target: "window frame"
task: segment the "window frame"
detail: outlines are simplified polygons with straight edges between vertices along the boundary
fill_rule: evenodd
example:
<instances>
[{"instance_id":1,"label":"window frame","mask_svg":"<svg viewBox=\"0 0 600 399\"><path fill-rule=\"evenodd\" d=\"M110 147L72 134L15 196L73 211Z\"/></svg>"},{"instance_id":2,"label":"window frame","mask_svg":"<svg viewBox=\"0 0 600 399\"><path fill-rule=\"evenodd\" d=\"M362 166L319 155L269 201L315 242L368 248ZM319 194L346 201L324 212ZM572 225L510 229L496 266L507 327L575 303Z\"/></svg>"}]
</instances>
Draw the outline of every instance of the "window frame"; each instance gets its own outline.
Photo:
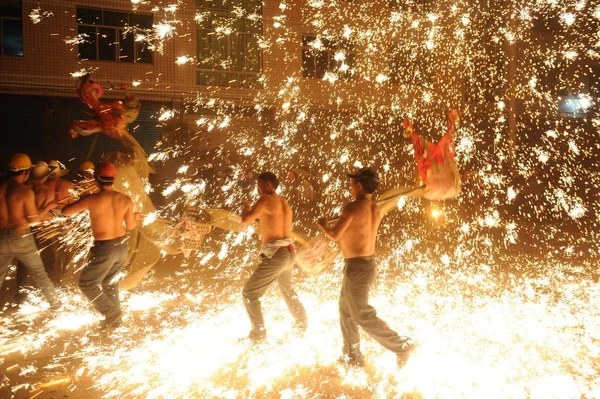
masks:
<instances>
[{"instance_id":1,"label":"window frame","mask_svg":"<svg viewBox=\"0 0 600 399\"><path fill-rule=\"evenodd\" d=\"M20 17L12 16L8 16L0 15L0 56L19 57L23 57L25 54L24 34L23 29L23 2L21 0L12 2L19 5L20 13ZM20 22L21 30L21 50L22 54L9 54L5 53L4 38L4 20L18 21Z\"/></svg>"},{"instance_id":2,"label":"window frame","mask_svg":"<svg viewBox=\"0 0 600 399\"><path fill-rule=\"evenodd\" d=\"M253 30L247 18L233 17L231 15L233 8L230 2L226 7L220 7L214 3L211 7L203 6L202 1L196 0L195 12L209 15L208 19L195 23L196 33L196 56L200 59L200 53L206 51L211 65L203 65L200 61L196 67L196 86L214 86L243 89L258 90L264 88L260 79L263 69L263 51L258 43L259 39L264 33L264 22L260 20L260 26ZM215 57L216 52L215 31L213 24L216 18L225 18L232 19L235 24L242 23L242 30L234 29L231 33L218 39L224 40L224 62L231 63L226 67L220 68ZM257 71L251 71L249 67L249 55L251 51L255 51L258 58ZM254 0L244 0L250 3L262 17L263 13L263 7L262 2ZM235 65L231 62L237 57L241 57L241 69L234 69ZM250 51L248 45L250 37L254 37L256 44ZM203 42L208 44L208 49L200 49ZM237 52L235 47L241 45L243 52ZM245 83L249 77L253 78L252 83Z\"/></svg>"},{"instance_id":3,"label":"window frame","mask_svg":"<svg viewBox=\"0 0 600 399\"><path fill-rule=\"evenodd\" d=\"M303 33L301 37L301 70L303 79L311 79L322 80L327 72L335 73L341 81L352 81L356 79L355 67L358 53L355 44L346 39L337 40L334 47L330 46L320 50L316 50L308 44L305 45L305 38L313 38L310 42L319 38L317 34L309 33ZM353 62L348 64L350 68L346 71L339 71L339 65L334 65L345 61L335 61L335 54L342 49L347 57L352 56ZM305 71L305 59L304 54L306 51L312 53L313 69L313 76L306 76ZM327 66L324 72L323 76L319 77L317 61L318 55L325 53L328 61ZM345 49L345 45L352 49Z\"/></svg>"},{"instance_id":4,"label":"window frame","mask_svg":"<svg viewBox=\"0 0 600 399\"><path fill-rule=\"evenodd\" d=\"M147 48L147 43L137 41L133 37L133 48L132 61L123 61L122 58L129 58L129 56L123 57L121 54L121 45L123 38L122 33L127 26L135 28L130 22L133 16L143 16L150 17L153 25L154 21L154 14L138 13L133 13L121 10L106 9L91 7L82 7L76 6L76 17L77 33L79 36L79 27L95 29L95 51L96 59L80 57L81 52L78 46L78 59L96 62L111 62L127 64L133 64L154 65L155 59L153 52ZM115 39L114 46L115 60L100 59L100 29L111 29L115 31ZM80 18L77 16L78 10L90 10L99 11L101 16L101 21L97 23L80 22ZM121 25L113 25L105 24L104 12L109 12L123 14L127 15L127 20ZM150 62L138 61L142 58L141 54L145 47L152 57ZM149 28L139 28L142 29L151 29Z\"/></svg>"}]
</instances>

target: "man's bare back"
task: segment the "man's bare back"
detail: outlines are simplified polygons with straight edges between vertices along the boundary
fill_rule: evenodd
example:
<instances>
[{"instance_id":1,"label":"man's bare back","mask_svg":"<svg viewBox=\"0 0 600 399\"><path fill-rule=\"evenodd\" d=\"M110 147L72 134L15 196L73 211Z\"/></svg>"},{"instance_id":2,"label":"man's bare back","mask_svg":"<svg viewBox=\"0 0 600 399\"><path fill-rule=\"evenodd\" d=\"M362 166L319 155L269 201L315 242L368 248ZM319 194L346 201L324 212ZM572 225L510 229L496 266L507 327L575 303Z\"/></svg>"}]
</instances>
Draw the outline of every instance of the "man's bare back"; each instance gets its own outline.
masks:
<instances>
[{"instance_id":1,"label":"man's bare back","mask_svg":"<svg viewBox=\"0 0 600 399\"><path fill-rule=\"evenodd\" d=\"M55 197L54 192L47 186L43 183L37 182L32 185L32 189L35 195L35 199L37 208L40 209L44 208L47 204L53 201Z\"/></svg>"},{"instance_id":2,"label":"man's bare back","mask_svg":"<svg viewBox=\"0 0 600 399\"><path fill-rule=\"evenodd\" d=\"M0 229L14 229L18 232L24 232L32 222L38 222L40 219L35 202L35 195L31 188L24 184L10 180L0 184Z\"/></svg>"},{"instance_id":3,"label":"man's bare back","mask_svg":"<svg viewBox=\"0 0 600 399\"><path fill-rule=\"evenodd\" d=\"M377 231L381 221L381 213L375 202L369 199L367 199L350 202L345 207L341 216L349 219L349 224L347 228L339 238L340 245L344 258L350 258L370 256L374 255L376 242Z\"/></svg>"},{"instance_id":4,"label":"man's bare back","mask_svg":"<svg viewBox=\"0 0 600 399\"><path fill-rule=\"evenodd\" d=\"M92 231L95 240L108 240L124 236L126 233L126 228L130 230L134 229L137 223L133 210L133 204L131 200L128 196L110 189L103 189L100 193L92 194L86 196L78 201L63 208L63 215L68 216L86 210L90 213Z\"/></svg>"},{"instance_id":5,"label":"man's bare back","mask_svg":"<svg viewBox=\"0 0 600 399\"><path fill-rule=\"evenodd\" d=\"M58 209L61 209L67 204L74 202L75 200L72 193L75 189L74 183L58 178L54 178L56 179L49 180L45 183L49 189L53 191L55 199L58 203Z\"/></svg>"}]
</instances>

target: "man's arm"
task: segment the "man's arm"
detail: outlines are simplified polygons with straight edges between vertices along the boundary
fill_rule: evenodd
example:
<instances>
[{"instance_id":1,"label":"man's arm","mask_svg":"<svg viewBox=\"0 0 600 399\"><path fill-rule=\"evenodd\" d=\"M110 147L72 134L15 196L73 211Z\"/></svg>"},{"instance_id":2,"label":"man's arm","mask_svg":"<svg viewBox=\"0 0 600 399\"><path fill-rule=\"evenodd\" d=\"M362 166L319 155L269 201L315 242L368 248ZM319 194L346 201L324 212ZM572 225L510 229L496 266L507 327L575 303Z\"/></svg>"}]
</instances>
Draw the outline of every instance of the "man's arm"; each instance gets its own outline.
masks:
<instances>
[{"instance_id":1,"label":"man's arm","mask_svg":"<svg viewBox=\"0 0 600 399\"><path fill-rule=\"evenodd\" d=\"M62 210L62 214L65 216L71 216L73 215L89 209L87 202L89 202L87 200L91 197L87 196L75 202L65 206Z\"/></svg>"},{"instance_id":2,"label":"man's arm","mask_svg":"<svg viewBox=\"0 0 600 399\"><path fill-rule=\"evenodd\" d=\"M253 223L256 219L260 217L268 201L267 197L261 197L255 204L252 208L247 201L243 201L243 205L241 217L242 224L249 225Z\"/></svg>"},{"instance_id":3,"label":"man's arm","mask_svg":"<svg viewBox=\"0 0 600 399\"><path fill-rule=\"evenodd\" d=\"M383 202L377 205L381 216L383 217L384 216L392 210L397 207L398 202L400 198L401 197L397 197Z\"/></svg>"},{"instance_id":4,"label":"man's arm","mask_svg":"<svg viewBox=\"0 0 600 399\"><path fill-rule=\"evenodd\" d=\"M129 230L133 230L137 227L137 223L139 219L139 213L134 213L133 210L133 203L130 198L127 198L128 202L127 206L127 210L125 216L125 221L126 229Z\"/></svg>"},{"instance_id":5,"label":"man's arm","mask_svg":"<svg viewBox=\"0 0 600 399\"><path fill-rule=\"evenodd\" d=\"M25 215L29 223L36 223L42 220L41 214L42 212L37 209L34 192L30 189L26 189L24 192L24 207Z\"/></svg>"},{"instance_id":6,"label":"man's arm","mask_svg":"<svg viewBox=\"0 0 600 399\"><path fill-rule=\"evenodd\" d=\"M319 225L324 234L330 239L334 241L338 241L343 235L346 231L350 225L352 221L354 216L353 211L352 204L347 204L344 208L340 217L334 227L330 228L327 226L327 222L325 218L319 219Z\"/></svg>"},{"instance_id":7,"label":"man's arm","mask_svg":"<svg viewBox=\"0 0 600 399\"><path fill-rule=\"evenodd\" d=\"M77 198L77 194L73 183L69 181L63 180L60 191L61 191L61 197L63 198L60 202L60 204L71 204L75 202Z\"/></svg>"}]
</instances>

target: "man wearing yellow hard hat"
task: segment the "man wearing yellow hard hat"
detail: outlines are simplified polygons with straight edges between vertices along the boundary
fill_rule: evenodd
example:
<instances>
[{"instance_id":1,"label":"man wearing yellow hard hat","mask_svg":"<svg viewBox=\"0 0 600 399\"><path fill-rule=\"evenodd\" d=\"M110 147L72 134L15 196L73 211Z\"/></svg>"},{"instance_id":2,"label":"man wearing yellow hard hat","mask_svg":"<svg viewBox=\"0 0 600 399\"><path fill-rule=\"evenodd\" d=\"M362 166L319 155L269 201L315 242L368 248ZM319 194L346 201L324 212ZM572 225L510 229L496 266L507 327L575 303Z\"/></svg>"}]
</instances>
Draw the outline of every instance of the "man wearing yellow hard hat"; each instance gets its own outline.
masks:
<instances>
[{"instance_id":1,"label":"man wearing yellow hard hat","mask_svg":"<svg viewBox=\"0 0 600 399\"><path fill-rule=\"evenodd\" d=\"M47 186L54 191L56 200L58 204L57 208L61 209L68 204L73 202L77 199L74 194L75 188L73 183L62 178L70 172L63 163L57 160L52 160L48 162L49 166L54 168L46 183Z\"/></svg>"},{"instance_id":2,"label":"man wearing yellow hard hat","mask_svg":"<svg viewBox=\"0 0 600 399\"><path fill-rule=\"evenodd\" d=\"M30 158L25 154L16 154L11 157L8 166L8 180L0 183L0 287L5 279L11 262L15 257L26 267L30 275L53 309L60 307L60 302L57 297L54 285L46 273L42 260L30 229L31 224L41 221L56 205L53 201L40 210L37 209L33 190L25 184L30 176L33 165Z\"/></svg>"}]
</instances>

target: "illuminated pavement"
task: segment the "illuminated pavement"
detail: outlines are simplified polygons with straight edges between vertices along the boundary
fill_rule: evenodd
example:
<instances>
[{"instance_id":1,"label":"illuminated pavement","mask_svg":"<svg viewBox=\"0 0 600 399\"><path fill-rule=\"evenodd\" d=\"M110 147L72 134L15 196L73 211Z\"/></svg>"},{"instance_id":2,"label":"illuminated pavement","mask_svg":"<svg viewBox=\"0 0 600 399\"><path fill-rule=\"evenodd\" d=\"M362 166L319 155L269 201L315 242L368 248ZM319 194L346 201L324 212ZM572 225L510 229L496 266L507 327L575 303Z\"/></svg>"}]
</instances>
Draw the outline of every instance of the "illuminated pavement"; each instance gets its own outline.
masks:
<instances>
[{"instance_id":1,"label":"illuminated pavement","mask_svg":"<svg viewBox=\"0 0 600 399\"><path fill-rule=\"evenodd\" d=\"M486 398L600 398L598 369L600 365L600 287L586 264L581 267L525 257L505 259L511 270L526 269L528 278L501 273L499 264L474 261L468 265L461 256L443 256L426 263L422 254L407 254L399 250L380 260L381 273L371 301L383 319L400 333L414 337L420 345L404 370L396 371L394 356L367 337L362 341L368 364L364 370L350 370L335 363L341 347L336 300L341 279L339 262L333 270L312 278L298 272L294 280L311 322L304 338L293 335L291 317L274 289L269 290L263 302L269 336L266 342L255 347L238 340L247 334L250 326L241 301L241 287L250 271L215 259L218 269L164 266L138 290L125 294L125 325L107 334L97 331L95 314L85 310L85 302L75 294L68 297L68 308L54 320L45 321L38 308L25 308L11 320L3 319L2 363L14 389L21 383L32 384L24 388L41 397L54 397L59 394L77 398L110 397L280 397L285 398L402 397L447 398L451 397ZM18 328L3 328L17 319L23 320Z\"/></svg>"}]
</instances>

